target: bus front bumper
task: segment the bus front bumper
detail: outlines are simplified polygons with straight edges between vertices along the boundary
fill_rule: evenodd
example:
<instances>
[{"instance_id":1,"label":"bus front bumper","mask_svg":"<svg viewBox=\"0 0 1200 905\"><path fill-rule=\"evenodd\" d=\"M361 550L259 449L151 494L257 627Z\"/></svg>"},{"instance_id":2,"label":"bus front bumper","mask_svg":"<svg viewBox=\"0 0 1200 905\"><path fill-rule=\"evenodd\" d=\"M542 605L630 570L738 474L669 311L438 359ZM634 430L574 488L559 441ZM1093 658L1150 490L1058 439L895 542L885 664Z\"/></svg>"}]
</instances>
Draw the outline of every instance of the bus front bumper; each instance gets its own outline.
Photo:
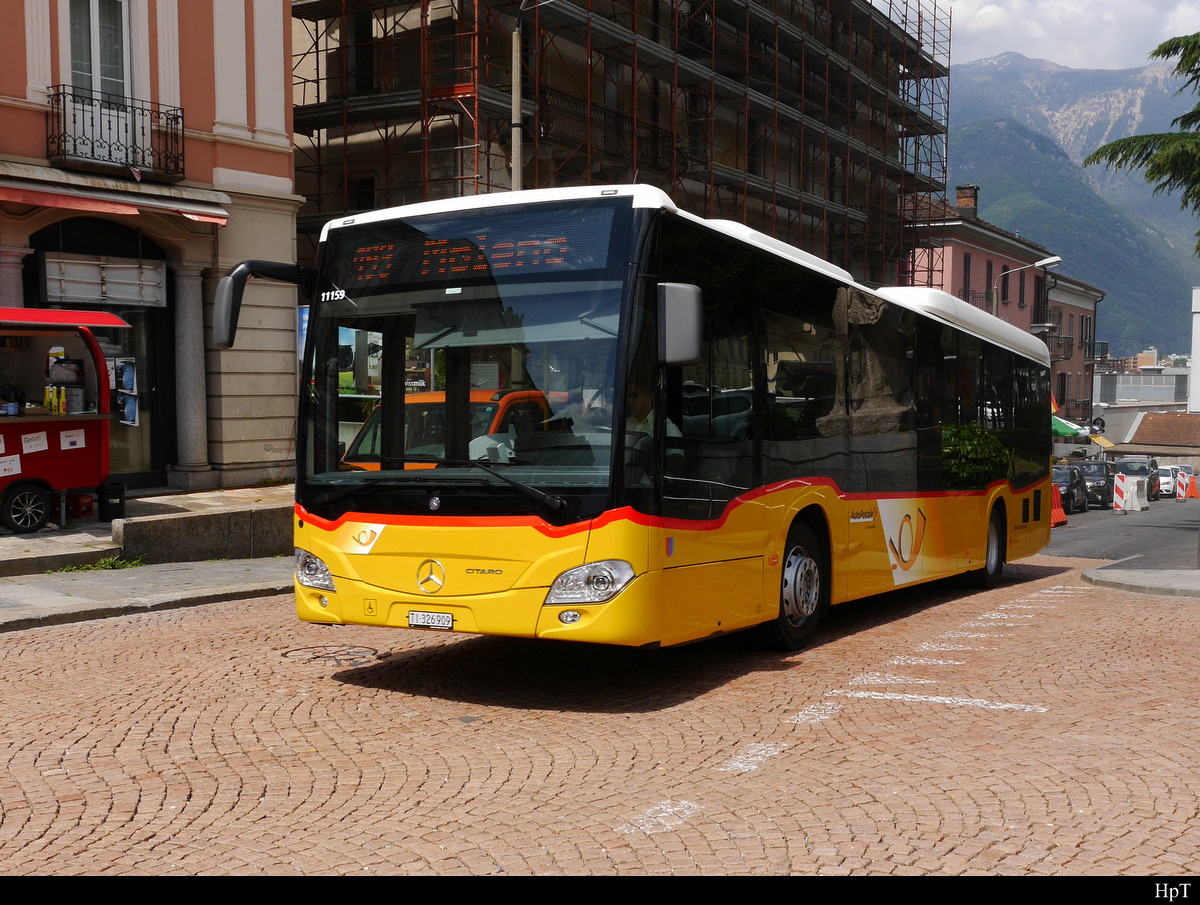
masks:
<instances>
[{"instance_id":1,"label":"bus front bumper","mask_svg":"<svg viewBox=\"0 0 1200 905\"><path fill-rule=\"evenodd\" d=\"M516 588L500 593L467 597L415 597L358 581L338 577L336 591L316 589L295 583L297 614L301 620L315 623L363 625L415 629L439 633L471 633L514 637L543 638L640 646L656 644L662 636L653 617L653 575L641 575L605 604L545 604L549 588Z\"/></svg>"}]
</instances>

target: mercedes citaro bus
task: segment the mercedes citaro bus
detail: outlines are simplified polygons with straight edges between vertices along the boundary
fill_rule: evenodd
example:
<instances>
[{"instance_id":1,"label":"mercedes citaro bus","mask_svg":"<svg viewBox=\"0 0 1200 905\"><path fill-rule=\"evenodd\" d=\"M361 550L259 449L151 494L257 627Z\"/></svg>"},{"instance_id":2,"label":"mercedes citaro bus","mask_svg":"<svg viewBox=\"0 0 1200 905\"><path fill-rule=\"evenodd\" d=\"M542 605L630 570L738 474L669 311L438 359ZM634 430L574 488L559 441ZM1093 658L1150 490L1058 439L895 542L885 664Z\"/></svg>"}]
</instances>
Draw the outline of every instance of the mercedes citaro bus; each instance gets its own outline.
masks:
<instances>
[{"instance_id":1,"label":"mercedes citaro bus","mask_svg":"<svg viewBox=\"0 0 1200 905\"><path fill-rule=\"evenodd\" d=\"M324 226L315 270L263 261L243 261L221 281L215 306L215 340L232 346L247 277L254 275L299 283L312 304L300 378L295 515L296 607L302 620L646 646L675 645L756 626L787 650L803 646L829 606L906 585L966 573L986 587L1000 575L1004 562L1040 551L1050 535L1050 389L1048 348L1033 337L936 289L868 289L840 268L740 224L692 217L655 188L631 185L527 191L438 201L341 218ZM345 463L341 395L376 396L378 468ZM471 401L480 390L535 393L540 408L511 429L477 436ZM437 444L413 447L409 406L431 392L445 395ZM346 371L348 344L370 350L374 368Z\"/></svg>"}]
</instances>

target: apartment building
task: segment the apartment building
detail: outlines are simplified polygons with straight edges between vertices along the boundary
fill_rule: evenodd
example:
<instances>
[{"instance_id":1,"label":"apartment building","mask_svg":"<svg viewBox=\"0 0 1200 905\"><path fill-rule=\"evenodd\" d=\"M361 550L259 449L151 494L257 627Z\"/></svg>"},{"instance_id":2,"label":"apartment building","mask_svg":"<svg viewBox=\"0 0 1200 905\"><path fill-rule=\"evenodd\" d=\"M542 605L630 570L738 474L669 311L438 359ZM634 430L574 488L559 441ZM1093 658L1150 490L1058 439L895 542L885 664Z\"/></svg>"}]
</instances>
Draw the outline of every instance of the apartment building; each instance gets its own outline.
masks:
<instances>
[{"instance_id":1,"label":"apartment building","mask_svg":"<svg viewBox=\"0 0 1200 905\"><path fill-rule=\"evenodd\" d=\"M125 318L133 330L99 332L106 355L133 361L137 402L113 427L111 449L113 477L132 486L216 487L291 474L296 390L296 302L294 288L262 285L247 300L236 350L218 350L210 342L208 311L217 278L244 257L295 261L295 220L301 198L294 193L291 100L291 19L289 7L273 0L0 0L0 20L10 38L0 64L0 211L0 305L104 309Z\"/></svg>"}]
</instances>

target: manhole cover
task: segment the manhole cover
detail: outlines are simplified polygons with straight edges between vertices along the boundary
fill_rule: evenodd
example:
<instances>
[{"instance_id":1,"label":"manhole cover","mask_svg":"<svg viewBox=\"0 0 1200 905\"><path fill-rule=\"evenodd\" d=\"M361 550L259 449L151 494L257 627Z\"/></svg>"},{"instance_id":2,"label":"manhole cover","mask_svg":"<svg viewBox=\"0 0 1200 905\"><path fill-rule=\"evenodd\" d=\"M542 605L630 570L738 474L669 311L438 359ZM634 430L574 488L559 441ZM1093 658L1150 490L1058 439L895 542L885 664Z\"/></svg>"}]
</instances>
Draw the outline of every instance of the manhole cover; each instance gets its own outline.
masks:
<instances>
[{"instance_id":1,"label":"manhole cover","mask_svg":"<svg viewBox=\"0 0 1200 905\"><path fill-rule=\"evenodd\" d=\"M362 646L332 645L321 646L289 650L283 654L283 658L305 662L318 662L338 666L357 666L377 660L378 653L376 649Z\"/></svg>"}]
</instances>

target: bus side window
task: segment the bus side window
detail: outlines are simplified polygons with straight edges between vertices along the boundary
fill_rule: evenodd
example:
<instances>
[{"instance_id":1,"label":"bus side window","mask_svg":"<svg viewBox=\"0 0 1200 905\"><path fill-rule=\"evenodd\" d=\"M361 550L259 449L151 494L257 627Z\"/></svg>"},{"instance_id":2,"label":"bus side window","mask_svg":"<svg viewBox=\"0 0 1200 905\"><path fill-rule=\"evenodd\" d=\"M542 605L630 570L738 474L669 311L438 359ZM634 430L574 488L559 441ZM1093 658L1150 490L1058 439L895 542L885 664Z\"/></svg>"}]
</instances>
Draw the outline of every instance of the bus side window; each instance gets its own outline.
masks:
<instances>
[{"instance_id":1,"label":"bus side window","mask_svg":"<svg viewBox=\"0 0 1200 905\"><path fill-rule=\"evenodd\" d=\"M818 419L832 413L835 397L834 337L831 325L772 311L764 311L767 410L764 433L766 440L785 441L819 437Z\"/></svg>"}]
</instances>

